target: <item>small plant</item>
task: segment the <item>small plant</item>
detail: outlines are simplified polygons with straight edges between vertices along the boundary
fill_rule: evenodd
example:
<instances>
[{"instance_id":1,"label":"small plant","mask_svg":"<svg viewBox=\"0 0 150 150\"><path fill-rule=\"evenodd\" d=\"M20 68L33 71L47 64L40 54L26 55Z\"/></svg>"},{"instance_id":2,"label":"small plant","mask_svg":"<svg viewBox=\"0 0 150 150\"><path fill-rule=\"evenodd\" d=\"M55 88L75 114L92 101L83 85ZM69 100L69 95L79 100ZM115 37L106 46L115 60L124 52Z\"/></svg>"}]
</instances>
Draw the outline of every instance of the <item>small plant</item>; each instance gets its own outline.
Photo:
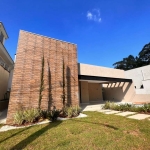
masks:
<instances>
[{"instance_id":1,"label":"small plant","mask_svg":"<svg viewBox=\"0 0 150 150\"><path fill-rule=\"evenodd\" d=\"M24 112L21 110L19 110L15 113L14 118L14 124L18 124L19 125L23 124L24 118Z\"/></svg>"},{"instance_id":2,"label":"small plant","mask_svg":"<svg viewBox=\"0 0 150 150\"><path fill-rule=\"evenodd\" d=\"M41 110L40 113L40 117L44 118L42 119L47 119L53 121L57 120L58 116L59 116L61 111L56 109L54 106L53 109L49 111L45 110Z\"/></svg>"},{"instance_id":3,"label":"small plant","mask_svg":"<svg viewBox=\"0 0 150 150\"><path fill-rule=\"evenodd\" d=\"M41 118L51 120L52 116L51 118L51 111L43 110L40 111L40 116Z\"/></svg>"},{"instance_id":4,"label":"small plant","mask_svg":"<svg viewBox=\"0 0 150 150\"><path fill-rule=\"evenodd\" d=\"M61 112L60 110L55 109L55 107L50 111L51 113L51 121L56 121Z\"/></svg>"},{"instance_id":5,"label":"small plant","mask_svg":"<svg viewBox=\"0 0 150 150\"><path fill-rule=\"evenodd\" d=\"M77 105L78 106L74 106L73 109L73 116L78 116L81 111L81 108Z\"/></svg>"},{"instance_id":6,"label":"small plant","mask_svg":"<svg viewBox=\"0 0 150 150\"><path fill-rule=\"evenodd\" d=\"M73 115L73 107L67 107L66 112L68 118L71 118Z\"/></svg>"},{"instance_id":7,"label":"small plant","mask_svg":"<svg viewBox=\"0 0 150 150\"><path fill-rule=\"evenodd\" d=\"M40 115L39 110L34 108L29 108L31 109L25 109L19 110L15 113L14 118L14 124L23 125L21 124L28 123L32 123L38 119Z\"/></svg>"},{"instance_id":8,"label":"small plant","mask_svg":"<svg viewBox=\"0 0 150 150\"><path fill-rule=\"evenodd\" d=\"M111 102L110 101L106 101L105 106L104 104L103 109L110 109Z\"/></svg>"},{"instance_id":9,"label":"small plant","mask_svg":"<svg viewBox=\"0 0 150 150\"><path fill-rule=\"evenodd\" d=\"M69 118L78 116L81 111L81 108L78 106L70 106L68 107L66 106L63 111L66 118L67 116Z\"/></svg>"},{"instance_id":10,"label":"small plant","mask_svg":"<svg viewBox=\"0 0 150 150\"><path fill-rule=\"evenodd\" d=\"M37 120L40 115L40 114L39 110L34 108L29 108L31 109L27 109L23 111L24 119L26 122L32 123Z\"/></svg>"}]
</instances>

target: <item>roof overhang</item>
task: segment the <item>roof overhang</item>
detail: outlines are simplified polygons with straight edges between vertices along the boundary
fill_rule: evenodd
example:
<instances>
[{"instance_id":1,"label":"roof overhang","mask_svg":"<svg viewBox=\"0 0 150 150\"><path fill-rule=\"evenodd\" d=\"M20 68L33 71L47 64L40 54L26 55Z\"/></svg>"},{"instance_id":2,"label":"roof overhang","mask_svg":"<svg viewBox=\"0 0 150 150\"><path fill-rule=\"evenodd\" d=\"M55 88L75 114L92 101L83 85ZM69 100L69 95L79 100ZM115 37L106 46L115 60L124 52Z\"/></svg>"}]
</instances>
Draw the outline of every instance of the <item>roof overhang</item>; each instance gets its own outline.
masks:
<instances>
[{"instance_id":1,"label":"roof overhang","mask_svg":"<svg viewBox=\"0 0 150 150\"><path fill-rule=\"evenodd\" d=\"M105 77L98 76L94 76L82 75L78 75L79 82L80 81L82 81L95 82L103 84L105 84L109 82L127 82L132 83L132 79L120 78Z\"/></svg>"},{"instance_id":2,"label":"roof overhang","mask_svg":"<svg viewBox=\"0 0 150 150\"><path fill-rule=\"evenodd\" d=\"M0 22L0 29L2 32L6 40L7 39L9 38L4 26L2 22Z\"/></svg>"},{"instance_id":3,"label":"roof overhang","mask_svg":"<svg viewBox=\"0 0 150 150\"><path fill-rule=\"evenodd\" d=\"M0 55L4 61L7 65L11 66L15 63L14 62L11 57L2 43L0 41Z\"/></svg>"}]
</instances>

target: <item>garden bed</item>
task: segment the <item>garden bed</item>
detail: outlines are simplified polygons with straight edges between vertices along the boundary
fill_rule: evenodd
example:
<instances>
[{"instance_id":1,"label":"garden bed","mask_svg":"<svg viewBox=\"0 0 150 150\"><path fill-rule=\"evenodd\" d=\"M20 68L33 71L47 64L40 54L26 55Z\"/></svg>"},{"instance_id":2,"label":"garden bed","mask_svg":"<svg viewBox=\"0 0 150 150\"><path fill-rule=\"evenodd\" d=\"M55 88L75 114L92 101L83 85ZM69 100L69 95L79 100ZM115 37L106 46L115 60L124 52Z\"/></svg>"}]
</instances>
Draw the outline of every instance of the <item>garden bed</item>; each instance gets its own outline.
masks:
<instances>
[{"instance_id":1,"label":"garden bed","mask_svg":"<svg viewBox=\"0 0 150 150\"><path fill-rule=\"evenodd\" d=\"M49 123L52 121L49 120L45 120L43 121L30 124L32 123L28 124L18 125L4 125L0 128L0 132L8 131L9 130L18 129L22 128L29 127L33 126L38 125Z\"/></svg>"},{"instance_id":2,"label":"garden bed","mask_svg":"<svg viewBox=\"0 0 150 150\"><path fill-rule=\"evenodd\" d=\"M0 128L0 132L2 132L10 130L23 128L27 127L31 127L32 126L44 124L52 122L53 121L51 121L47 119L39 122L29 123L28 123L20 125L16 124L17 125L13 124L15 125L4 125ZM85 114L80 113L77 117L67 118L69 117L62 118L64 117L57 117L57 120L60 121L71 119L78 118L83 118L88 116Z\"/></svg>"},{"instance_id":3,"label":"garden bed","mask_svg":"<svg viewBox=\"0 0 150 150\"><path fill-rule=\"evenodd\" d=\"M120 111L127 111L136 112L144 114L150 114L150 104L139 104L125 103L116 103L107 101L104 105L103 108L104 109L108 109Z\"/></svg>"}]
</instances>

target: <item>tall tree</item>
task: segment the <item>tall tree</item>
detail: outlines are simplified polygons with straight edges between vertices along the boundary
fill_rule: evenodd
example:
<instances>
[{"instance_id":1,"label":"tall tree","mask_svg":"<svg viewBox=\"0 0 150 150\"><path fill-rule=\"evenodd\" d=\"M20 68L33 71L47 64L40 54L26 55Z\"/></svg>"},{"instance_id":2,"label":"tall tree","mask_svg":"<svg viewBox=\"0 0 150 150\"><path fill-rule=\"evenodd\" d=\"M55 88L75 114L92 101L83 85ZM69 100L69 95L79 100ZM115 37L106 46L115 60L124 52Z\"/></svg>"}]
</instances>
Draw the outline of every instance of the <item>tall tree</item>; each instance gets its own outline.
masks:
<instances>
[{"instance_id":1,"label":"tall tree","mask_svg":"<svg viewBox=\"0 0 150 150\"><path fill-rule=\"evenodd\" d=\"M144 65L149 65L150 63L150 43L149 43L145 45L141 51L140 51L138 56L135 57L132 55L127 56L129 57L123 58L124 59L113 64L114 68L119 69L127 70L132 69L139 67L146 66Z\"/></svg>"},{"instance_id":2,"label":"tall tree","mask_svg":"<svg viewBox=\"0 0 150 150\"><path fill-rule=\"evenodd\" d=\"M147 43L139 53L139 60L138 58L139 64L140 65L139 68L140 66L149 65L150 63L150 43L148 43L148 45Z\"/></svg>"},{"instance_id":3,"label":"tall tree","mask_svg":"<svg viewBox=\"0 0 150 150\"><path fill-rule=\"evenodd\" d=\"M119 61L113 64L114 68L119 69L127 70L132 69L136 67L136 58L133 57L135 56L130 55L126 58L122 58L124 59L121 61Z\"/></svg>"}]
</instances>

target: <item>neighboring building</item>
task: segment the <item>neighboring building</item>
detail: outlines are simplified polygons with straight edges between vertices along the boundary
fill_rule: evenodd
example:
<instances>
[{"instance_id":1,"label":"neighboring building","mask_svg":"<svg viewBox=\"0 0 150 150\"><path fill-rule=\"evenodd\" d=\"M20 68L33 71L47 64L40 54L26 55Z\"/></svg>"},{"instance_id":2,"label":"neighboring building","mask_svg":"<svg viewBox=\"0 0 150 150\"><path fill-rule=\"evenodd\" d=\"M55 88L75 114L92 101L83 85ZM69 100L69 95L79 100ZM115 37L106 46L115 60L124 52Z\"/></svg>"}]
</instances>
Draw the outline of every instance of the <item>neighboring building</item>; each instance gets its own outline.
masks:
<instances>
[{"instance_id":1,"label":"neighboring building","mask_svg":"<svg viewBox=\"0 0 150 150\"><path fill-rule=\"evenodd\" d=\"M38 107L41 85L41 79L44 78L44 89L42 92L43 98L42 96L41 109L49 109L53 106L56 106L56 108L61 108L63 105L62 101L63 93L63 85L65 85L65 93L66 103L69 105L78 105L81 103L85 103L100 102L108 100L111 101L116 101L135 102L139 101L146 102L150 102L150 94L146 94L140 99L141 95L136 94L135 90L134 85L130 76L127 79L125 70L123 70L108 68L103 67L77 63L77 45L47 37L39 35L24 31L20 31L18 46L12 84L10 100L7 118L7 124L12 123L14 114L19 107L22 106L26 108L29 107ZM42 62L44 57L44 65ZM44 72L42 73L43 68Z\"/></svg>"},{"instance_id":2,"label":"neighboring building","mask_svg":"<svg viewBox=\"0 0 150 150\"><path fill-rule=\"evenodd\" d=\"M10 73L13 67L13 63L14 64L12 59L6 49L4 45L6 39L8 39L8 36L3 24L2 23L1 21L0 24L0 100L2 100L6 97L4 97L6 93L9 89L11 87L8 87L8 82Z\"/></svg>"},{"instance_id":3,"label":"neighboring building","mask_svg":"<svg viewBox=\"0 0 150 150\"><path fill-rule=\"evenodd\" d=\"M2 23L1 21L0 24L0 111L1 111L8 108L8 102L10 89L11 85L8 86L8 81L12 79L9 79L12 75L11 71L13 68L13 61L6 49L4 45L6 39L7 41L8 37L8 36L3 24Z\"/></svg>"}]
</instances>

